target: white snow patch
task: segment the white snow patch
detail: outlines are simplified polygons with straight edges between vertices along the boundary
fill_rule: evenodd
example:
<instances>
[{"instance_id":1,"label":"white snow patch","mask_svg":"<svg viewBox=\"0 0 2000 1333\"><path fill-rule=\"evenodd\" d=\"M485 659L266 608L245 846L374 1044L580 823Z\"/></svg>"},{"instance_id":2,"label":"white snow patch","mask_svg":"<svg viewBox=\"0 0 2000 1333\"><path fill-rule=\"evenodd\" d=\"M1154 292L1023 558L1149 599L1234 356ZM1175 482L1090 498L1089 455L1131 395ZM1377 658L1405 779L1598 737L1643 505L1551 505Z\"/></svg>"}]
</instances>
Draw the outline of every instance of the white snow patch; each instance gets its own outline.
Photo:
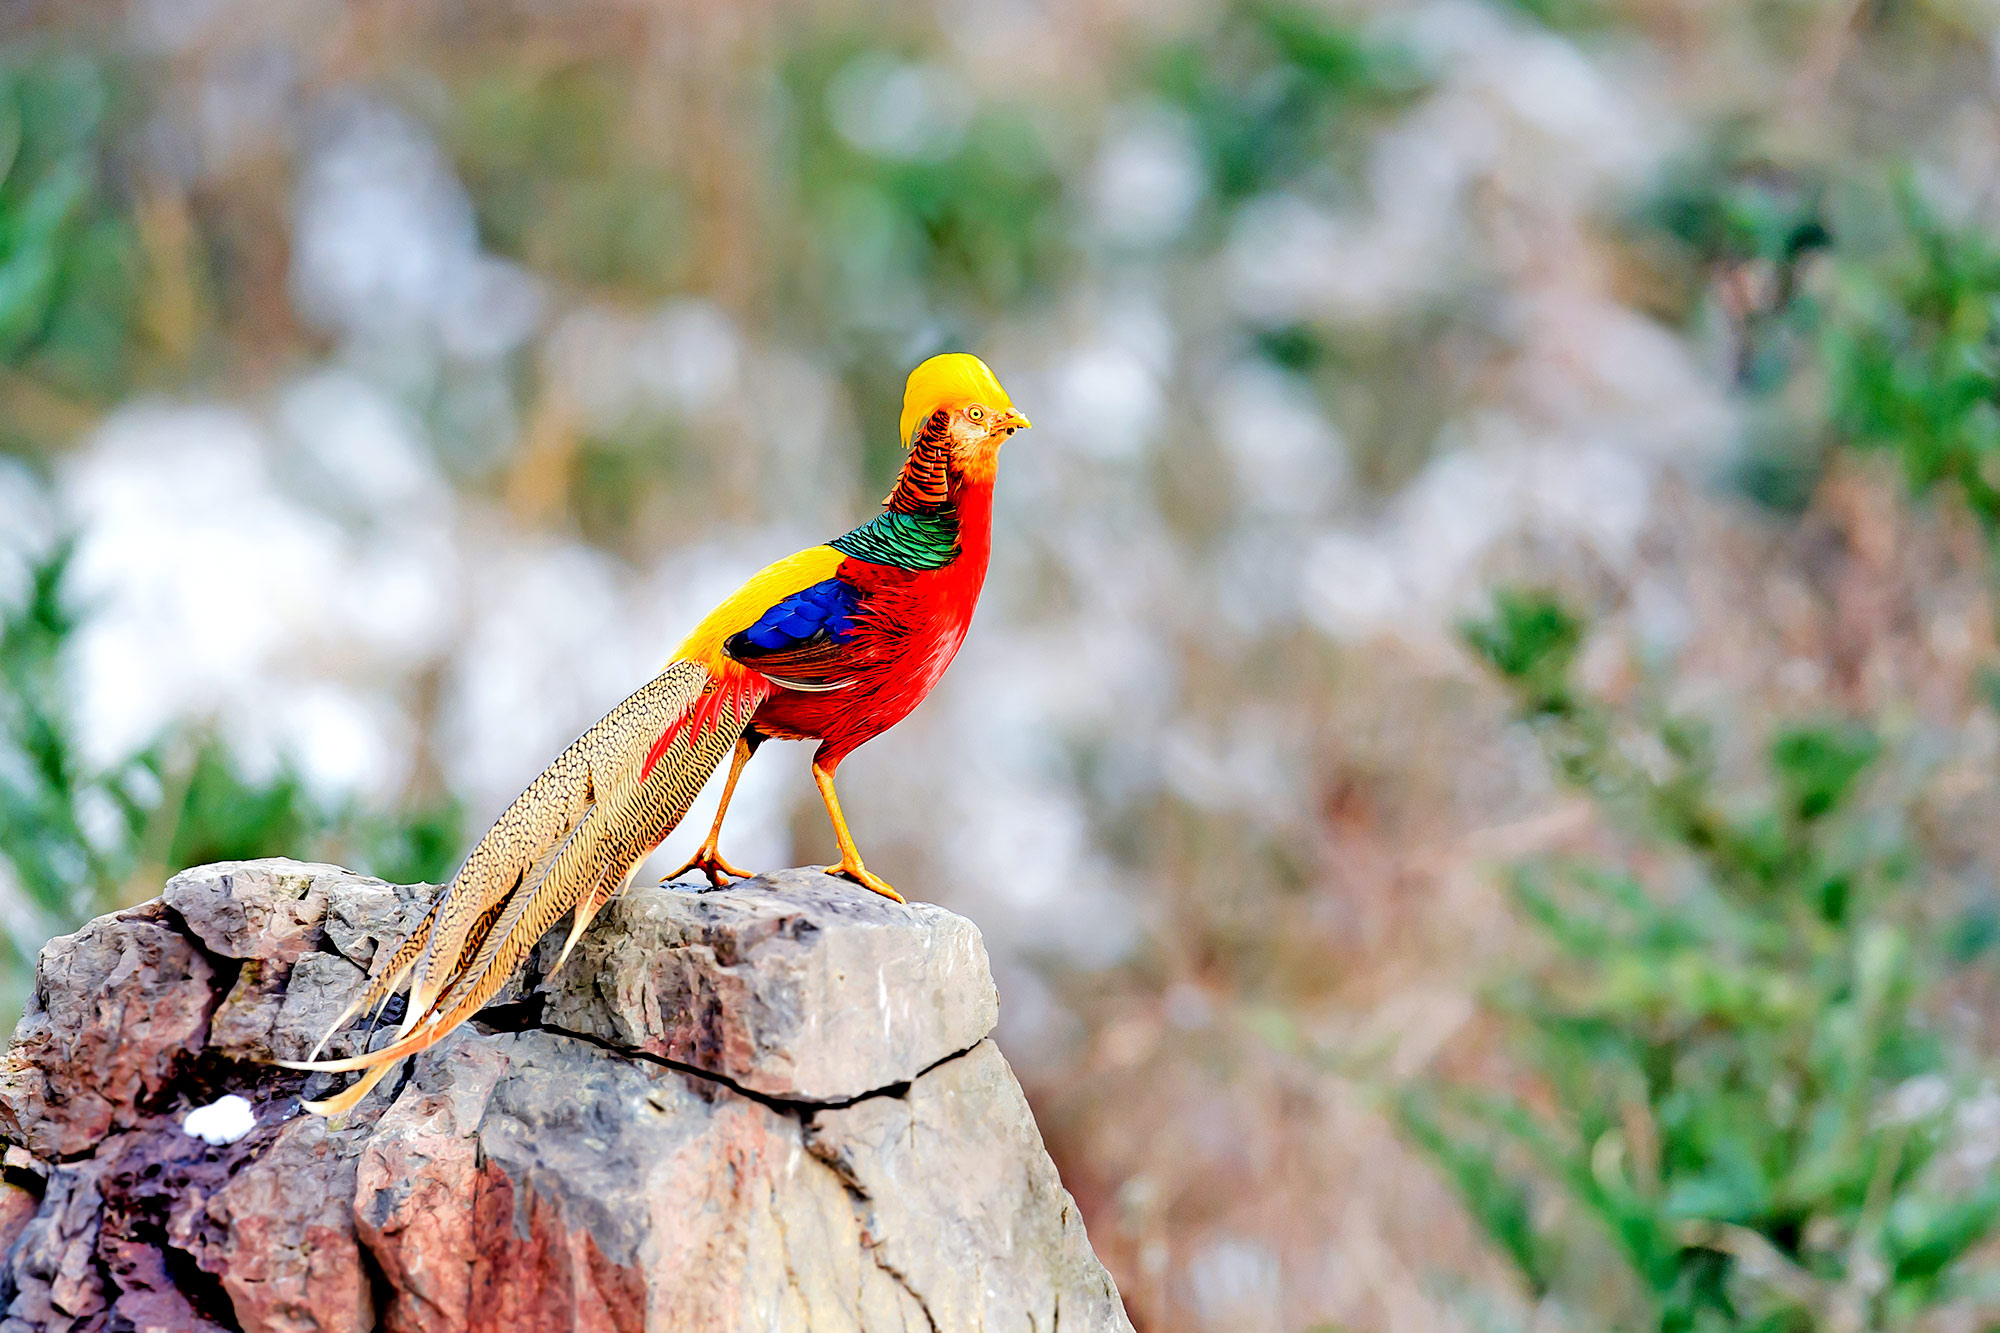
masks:
<instances>
[{"instance_id":1,"label":"white snow patch","mask_svg":"<svg viewBox=\"0 0 2000 1333\"><path fill-rule=\"evenodd\" d=\"M255 1116L250 1103L240 1095L229 1094L208 1105L189 1112L182 1123L184 1132L211 1145L221 1145L235 1142L248 1135L255 1126Z\"/></svg>"}]
</instances>

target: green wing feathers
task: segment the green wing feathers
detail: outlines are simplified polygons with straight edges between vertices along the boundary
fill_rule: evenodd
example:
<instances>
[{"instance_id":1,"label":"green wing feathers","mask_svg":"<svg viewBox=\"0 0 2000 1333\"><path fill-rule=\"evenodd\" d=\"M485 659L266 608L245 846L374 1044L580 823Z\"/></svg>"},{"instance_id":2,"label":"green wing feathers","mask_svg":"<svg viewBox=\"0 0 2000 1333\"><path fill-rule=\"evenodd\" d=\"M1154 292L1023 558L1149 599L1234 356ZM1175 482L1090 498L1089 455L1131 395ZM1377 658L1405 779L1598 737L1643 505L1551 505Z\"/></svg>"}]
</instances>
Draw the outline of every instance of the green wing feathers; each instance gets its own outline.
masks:
<instances>
[{"instance_id":1,"label":"green wing feathers","mask_svg":"<svg viewBox=\"0 0 2000 1333\"><path fill-rule=\"evenodd\" d=\"M489 1001L508 981L533 945L567 912L575 916L558 968L595 914L623 887L640 862L675 828L771 688L757 676L723 682L699 662L672 663L573 743L512 803L475 847L419 925L326 1036L362 1011L383 1004L408 981L410 1000L395 1041L379 1050L344 1059L279 1063L317 1071L366 1070L366 1077L339 1095L307 1107L330 1115L351 1108L397 1060L433 1045Z\"/></svg>"}]
</instances>

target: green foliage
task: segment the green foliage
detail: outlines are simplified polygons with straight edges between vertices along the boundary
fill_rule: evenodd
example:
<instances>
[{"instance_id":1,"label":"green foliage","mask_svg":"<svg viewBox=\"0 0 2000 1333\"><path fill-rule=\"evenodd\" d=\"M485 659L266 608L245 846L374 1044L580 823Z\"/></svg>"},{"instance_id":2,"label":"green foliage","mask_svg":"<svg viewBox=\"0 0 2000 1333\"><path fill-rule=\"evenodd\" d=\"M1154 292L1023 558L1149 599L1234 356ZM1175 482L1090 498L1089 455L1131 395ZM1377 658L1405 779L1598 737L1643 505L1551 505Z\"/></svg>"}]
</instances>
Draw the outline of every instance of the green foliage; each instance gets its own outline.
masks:
<instances>
[{"instance_id":1,"label":"green foliage","mask_svg":"<svg viewBox=\"0 0 2000 1333\"><path fill-rule=\"evenodd\" d=\"M78 624L61 590L72 553L66 545L33 566L23 601L0 612L0 792L0 852L28 903L52 926L68 926L112 902L146 822L147 795L157 791L158 773L145 756L98 774L88 771L78 752L62 668L64 648Z\"/></svg>"},{"instance_id":2,"label":"green foliage","mask_svg":"<svg viewBox=\"0 0 2000 1333\"><path fill-rule=\"evenodd\" d=\"M1707 307L1733 332L1736 384L1750 395L1753 428L1743 478L1752 494L1787 509L1802 508L1829 446L1855 447L1890 453L1918 492L1942 490L1964 502L1992 537L2000 537L2000 246L1983 226L1947 224L1907 179L1892 191L1879 188L1870 172L1843 177L1785 170L1749 151L1741 129L1725 129L1705 152L1675 163L1636 215L1638 226L1676 247Z\"/></svg>"},{"instance_id":3,"label":"green foliage","mask_svg":"<svg viewBox=\"0 0 2000 1333\"><path fill-rule=\"evenodd\" d=\"M663 294L684 277L689 208L685 187L670 168L634 139L630 84L609 70L582 65L547 68L523 65L488 72L471 81L455 100L448 131L454 155L475 200L485 241L539 270L586 283L622 286L640 293Z\"/></svg>"},{"instance_id":4,"label":"green foliage","mask_svg":"<svg viewBox=\"0 0 2000 1333\"><path fill-rule=\"evenodd\" d=\"M1369 36L1313 7L1282 3L1242 3L1229 8L1217 30L1196 35L1161 50L1151 63L1150 82L1154 91L1186 112L1194 129L1216 203L1225 209L1247 198L1318 175L1329 163L1349 164L1382 114L1407 103L1424 85L1421 73L1407 49Z\"/></svg>"},{"instance_id":5,"label":"green foliage","mask_svg":"<svg viewBox=\"0 0 2000 1333\"><path fill-rule=\"evenodd\" d=\"M1569 673L1582 641L1583 623L1551 597L1504 588L1495 593L1493 614L1488 620L1467 621L1462 628L1467 641L1482 658L1529 701L1535 713L1567 712Z\"/></svg>"},{"instance_id":6,"label":"green foliage","mask_svg":"<svg viewBox=\"0 0 2000 1333\"><path fill-rule=\"evenodd\" d=\"M808 233L804 239L805 280L838 326L881 316L884 293L902 300L933 300L983 307L1014 303L1045 288L1068 262L1062 183L1055 151L1025 108L996 105L968 107L962 124L940 123L931 136L900 151L853 141L838 124L841 102L868 103L886 82L910 73L893 53L845 38L806 44L786 65L785 80L793 115L793 137L785 164Z\"/></svg>"},{"instance_id":7,"label":"green foliage","mask_svg":"<svg viewBox=\"0 0 2000 1333\"><path fill-rule=\"evenodd\" d=\"M341 854L343 862L395 883L445 883L463 853L468 832L464 805L455 797L446 797L429 803L410 805L391 811L351 811L335 821L344 850Z\"/></svg>"},{"instance_id":8,"label":"green foliage","mask_svg":"<svg viewBox=\"0 0 2000 1333\"><path fill-rule=\"evenodd\" d=\"M875 100L915 86L940 95L932 74L877 40L838 35L802 41L781 68L788 123L781 184L796 232L776 247L786 262L781 316L837 357L868 432L870 475L894 471L902 445L881 423L895 421L903 377L914 357L960 347L955 338L964 330L983 330L1000 310L1047 296L1074 262L1073 232L1060 150L1031 108L997 102L929 107L921 123L879 143L851 132L877 116Z\"/></svg>"},{"instance_id":9,"label":"green foliage","mask_svg":"<svg viewBox=\"0 0 2000 1333\"><path fill-rule=\"evenodd\" d=\"M1910 189L1903 190L1898 215L1902 228L1887 251L1852 255L1841 271L1839 312L1827 334L1825 351L1836 427L1849 442L1893 452L1917 490L1946 486L1962 498L1992 536L2000 536L2000 326L2000 248L1982 228L1949 226L1938 219Z\"/></svg>"},{"instance_id":10,"label":"green foliage","mask_svg":"<svg viewBox=\"0 0 2000 1333\"><path fill-rule=\"evenodd\" d=\"M1407 1092L1400 1109L1409 1136L1433 1157L1534 1292L1574 1301L1593 1280L1582 1257L1607 1244L1621 1260L1644 1323L1665 1330L1801 1330L1826 1326L1890 1328L1969 1291L1966 1255L1996 1231L2000 1184L1953 1173L1954 1110L1971 1061L1928 1021L1953 958L1964 955L1917 912L1912 851L1893 813L1863 799L1881 744L1869 729L1844 720L1780 728L1768 747L1762 793L1725 801L1705 728L1670 714L1635 720L1578 690L1569 679L1582 629L1578 618L1547 596L1508 592L1466 636L1506 682L1564 780L1599 799L1639 844L1630 866L1540 865L1520 869L1512 886L1519 912L1547 944L1547 963L1512 979L1494 998L1514 1049L1533 1068L1537 1084L1518 1099L1430 1085Z\"/></svg>"},{"instance_id":11,"label":"green foliage","mask_svg":"<svg viewBox=\"0 0 2000 1333\"><path fill-rule=\"evenodd\" d=\"M454 800L385 813L318 801L287 768L267 777L250 777L215 737L181 731L99 769L88 763L78 747L73 703L66 688L65 658L81 622L65 590L72 549L66 544L31 564L25 592L17 604L0 607L0 881L13 884L33 918L35 939L9 935L0 985L16 994L43 938L156 889L164 876L190 865L270 855L332 858L400 882L439 881L448 874L463 834L462 810Z\"/></svg>"},{"instance_id":12,"label":"green foliage","mask_svg":"<svg viewBox=\"0 0 2000 1333\"><path fill-rule=\"evenodd\" d=\"M283 849L304 847L325 821L295 774L283 770L264 782L246 777L227 750L211 736L198 744L184 776L185 786L165 860L171 868L284 853Z\"/></svg>"},{"instance_id":13,"label":"green foliage","mask_svg":"<svg viewBox=\"0 0 2000 1333\"><path fill-rule=\"evenodd\" d=\"M110 95L103 72L83 58L0 50L0 364L27 369L69 392L108 393L122 381L137 298L138 262L132 228L107 197L102 161Z\"/></svg>"}]
</instances>

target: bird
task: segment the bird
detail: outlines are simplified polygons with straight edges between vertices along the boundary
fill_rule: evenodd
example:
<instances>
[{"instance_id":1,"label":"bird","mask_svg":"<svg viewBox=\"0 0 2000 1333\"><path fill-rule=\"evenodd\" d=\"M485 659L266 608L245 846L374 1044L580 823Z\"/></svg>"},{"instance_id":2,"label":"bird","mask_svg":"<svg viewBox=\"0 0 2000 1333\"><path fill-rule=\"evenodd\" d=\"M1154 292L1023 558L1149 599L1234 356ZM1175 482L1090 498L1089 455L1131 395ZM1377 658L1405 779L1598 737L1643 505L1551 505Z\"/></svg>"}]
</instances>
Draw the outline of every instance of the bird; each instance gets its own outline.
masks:
<instances>
[{"instance_id":1,"label":"bird","mask_svg":"<svg viewBox=\"0 0 2000 1333\"><path fill-rule=\"evenodd\" d=\"M967 634L987 574L998 451L1013 434L1030 427L986 364L969 353L945 353L923 361L907 377L898 432L907 455L880 512L852 531L764 567L693 627L664 668L557 755L478 840L407 939L302 1061L276 1061L291 1069L364 1074L339 1094L302 1104L322 1116L350 1111L398 1062L435 1044L491 1000L546 931L569 913L571 928L550 975L559 971L590 923L680 821L727 756L730 763L713 823L699 848L662 883L698 871L715 887L749 875L723 857L718 842L742 769L767 739L818 741L810 767L839 847L840 861L824 870L901 903L902 895L865 865L841 808L833 778L842 759L907 716L936 686ZM382 1010L407 984L407 1004L393 1041L376 1050L342 1059L318 1059L327 1042L364 1009Z\"/></svg>"}]
</instances>

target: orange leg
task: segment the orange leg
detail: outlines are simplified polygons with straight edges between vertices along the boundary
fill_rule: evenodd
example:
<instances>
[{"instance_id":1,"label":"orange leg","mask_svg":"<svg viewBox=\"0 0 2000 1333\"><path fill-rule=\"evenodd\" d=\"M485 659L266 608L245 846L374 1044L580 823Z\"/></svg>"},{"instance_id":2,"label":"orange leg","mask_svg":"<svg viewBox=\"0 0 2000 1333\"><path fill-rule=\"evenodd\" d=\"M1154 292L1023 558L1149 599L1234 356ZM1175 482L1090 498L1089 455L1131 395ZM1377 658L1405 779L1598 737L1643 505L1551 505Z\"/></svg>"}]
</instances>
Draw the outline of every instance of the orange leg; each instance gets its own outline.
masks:
<instances>
[{"instance_id":1,"label":"orange leg","mask_svg":"<svg viewBox=\"0 0 2000 1333\"><path fill-rule=\"evenodd\" d=\"M871 890L901 903L905 901L899 893L879 877L866 869L849 831L834 788L832 774L814 761L812 772L829 814L842 855L841 863L824 868L827 874L844 876Z\"/></svg>"},{"instance_id":2,"label":"orange leg","mask_svg":"<svg viewBox=\"0 0 2000 1333\"><path fill-rule=\"evenodd\" d=\"M659 882L664 884L694 870L700 870L714 887L726 886L731 876L737 879L751 878L751 873L733 865L721 856L718 849L719 834L741 772L755 750L755 745L745 738L739 738L735 747L732 763L712 826L704 842L687 862Z\"/></svg>"}]
</instances>

